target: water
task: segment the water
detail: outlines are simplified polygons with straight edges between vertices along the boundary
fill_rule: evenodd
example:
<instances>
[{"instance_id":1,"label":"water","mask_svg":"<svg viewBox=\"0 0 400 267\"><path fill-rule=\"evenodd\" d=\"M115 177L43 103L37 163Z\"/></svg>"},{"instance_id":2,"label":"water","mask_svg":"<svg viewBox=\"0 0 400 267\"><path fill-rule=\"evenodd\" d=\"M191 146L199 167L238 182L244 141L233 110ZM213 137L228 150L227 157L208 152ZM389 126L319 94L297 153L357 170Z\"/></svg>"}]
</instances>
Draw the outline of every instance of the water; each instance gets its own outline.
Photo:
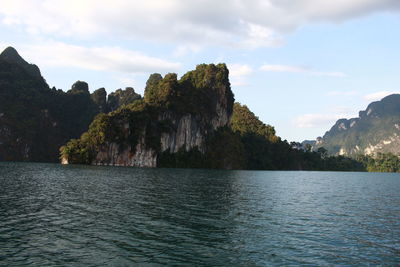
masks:
<instances>
[{"instance_id":1,"label":"water","mask_svg":"<svg viewBox=\"0 0 400 267\"><path fill-rule=\"evenodd\" d=\"M210 266L331 265L400 265L400 175L394 174L314 172L224 171L169 169L146 169L113 167L63 166L54 164L0 163L0 266L22 266L26 265L47 266L101 266L105 265L122 266L185 265Z\"/></svg>"}]
</instances>

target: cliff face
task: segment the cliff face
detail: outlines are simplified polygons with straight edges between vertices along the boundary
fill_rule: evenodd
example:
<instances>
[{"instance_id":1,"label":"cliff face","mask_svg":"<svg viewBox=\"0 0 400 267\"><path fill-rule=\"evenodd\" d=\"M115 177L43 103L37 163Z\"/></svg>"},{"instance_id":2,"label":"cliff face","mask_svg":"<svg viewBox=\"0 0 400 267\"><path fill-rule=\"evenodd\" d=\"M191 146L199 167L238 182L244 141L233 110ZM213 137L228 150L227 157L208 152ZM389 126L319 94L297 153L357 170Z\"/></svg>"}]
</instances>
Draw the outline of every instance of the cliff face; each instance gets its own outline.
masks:
<instances>
[{"instance_id":1,"label":"cliff face","mask_svg":"<svg viewBox=\"0 0 400 267\"><path fill-rule=\"evenodd\" d=\"M90 99L90 95L88 89L84 92L80 89L72 90L68 93L55 89L50 89L46 82L41 75L37 66L26 62L13 48L9 47L0 56L0 160L9 161L30 161L57 162L59 147L68 140L81 134L87 127L97 113L96 106Z\"/></svg>"},{"instance_id":2,"label":"cliff face","mask_svg":"<svg viewBox=\"0 0 400 267\"><path fill-rule=\"evenodd\" d=\"M380 152L383 153L389 153L400 154L400 94L394 94L386 97L380 101L372 102L365 111L359 111L359 118L345 119L338 120L332 128L326 132L322 139L317 143L317 147L325 147L331 154L348 155L355 155L359 154L370 155L375 155Z\"/></svg>"},{"instance_id":3,"label":"cliff face","mask_svg":"<svg viewBox=\"0 0 400 267\"><path fill-rule=\"evenodd\" d=\"M162 133L160 141L161 143L161 153L168 150L172 153L178 152L180 148L184 148L186 152L190 150L196 146L201 152L205 152L205 137L207 133L207 129L206 128L199 117L191 114L184 115L182 116L174 114L171 112L166 112L159 115L159 120L168 120L172 123L174 131L166 132ZM213 131L219 127L212 127Z\"/></svg>"},{"instance_id":4,"label":"cliff face","mask_svg":"<svg viewBox=\"0 0 400 267\"><path fill-rule=\"evenodd\" d=\"M20 57L16 50L11 47L9 47L0 54L0 160L38 160L47 157L39 155L39 152L46 152L47 146L43 143L44 139L39 133L45 130L52 130L54 121L45 103L46 93L50 90L36 65L30 64Z\"/></svg>"},{"instance_id":5,"label":"cliff face","mask_svg":"<svg viewBox=\"0 0 400 267\"><path fill-rule=\"evenodd\" d=\"M55 88L50 89L36 65L27 63L14 48L9 47L0 54L0 161L28 161L57 162L59 158L59 147L72 138L77 138L86 130L96 114L107 111L106 94L105 89L100 89L90 95L88 83L77 81L67 93ZM130 102L123 97L124 103ZM129 93L134 93L132 88Z\"/></svg>"},{"instance_id":6,"label":"cliff face","mask_svg":"<svg viewBox=\"0 0 400 267\"><path fill-rule=\"evenodd\" d=\"M145 90L144 99L105 115L99 117L93 122L88 131L79 140L69 143L61 149L62 158L64 163L86 163L100 165L154 167L158 166L158 159L161 153L173 154L182 151L187 152L195 150L203 154L207 152L207 140L217 129L228 125L234 101L228 78L228 71L225 65L212 65L199 65L195 70L187 73L178 81L175 74L168 74L163 78L158 75L151 75Z\"/></svg>"},{"instance_id":7,"label":"cliff face","mask_svg":"<svg viewBox=\"0 0 400 267\"><path fill-rule=\"evenodd\" d=\"M149 167L157 167L157 154L155 150L146 148L144 138L141 138L135 148L134 152L132 152L131 148L127 146L121 149L120 145L114 142L108 143L100 148L100 149L97 153L96 157L92 162L92 164L97 165L123 166ZM64 164L69 163L64 161Z\"/></svg>"}]
</instances>

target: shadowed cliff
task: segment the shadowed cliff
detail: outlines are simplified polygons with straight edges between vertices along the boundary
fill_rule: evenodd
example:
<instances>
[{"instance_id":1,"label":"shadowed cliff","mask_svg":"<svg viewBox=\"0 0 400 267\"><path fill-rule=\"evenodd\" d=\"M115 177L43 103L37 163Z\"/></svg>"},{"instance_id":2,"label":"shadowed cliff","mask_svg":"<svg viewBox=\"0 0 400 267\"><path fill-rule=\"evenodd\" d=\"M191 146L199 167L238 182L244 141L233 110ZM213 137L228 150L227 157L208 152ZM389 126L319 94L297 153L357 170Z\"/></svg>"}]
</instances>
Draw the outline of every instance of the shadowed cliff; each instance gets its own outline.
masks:
<instances>
[{"instance_id":1,"label":"shadowed cliff","mask_svg":"<svg viewBox=\"0 0 400 267\"><path fill-rule=\"evenodd\" d=\"M48 85L41 75L39 68L35 64L30 64L23 59L14 48L8 46L0 55L0 160L7 161L30 161L57 162L59 158L59 147L72 138L77 138L86 130L96 114L118 108L118 106L129 102L126 98L134 94L130 88L128 94L123 94L125 90L117 91L123 96L118 96L118 100L109 105L106 93L104 88L97 90L92 94L89 93L89 88L86 82L79 81L72 85L71 89L67 92L54 88L50 89ZM135 94L136 99L141 97Z\"/></svg>"}]
</instances>

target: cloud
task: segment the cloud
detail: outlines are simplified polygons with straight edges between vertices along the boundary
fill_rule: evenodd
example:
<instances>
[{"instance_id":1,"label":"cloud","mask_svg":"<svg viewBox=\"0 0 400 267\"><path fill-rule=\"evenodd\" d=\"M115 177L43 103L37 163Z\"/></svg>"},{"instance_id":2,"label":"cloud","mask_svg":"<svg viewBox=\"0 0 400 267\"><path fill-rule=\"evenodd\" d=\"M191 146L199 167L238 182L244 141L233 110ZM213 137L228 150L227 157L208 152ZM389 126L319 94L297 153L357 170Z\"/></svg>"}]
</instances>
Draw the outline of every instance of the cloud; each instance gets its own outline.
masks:
<instances>
[{"instance_id":1,"label":"cloud","mask_svg":"<svg viewBox=\"0 0 400 267\"><path fill-rule=\"evenodd\" d=\"M295 120L295 125L300 128L316 128L320 127L327 128L333 125L338 119L347 117L347 116L332 114L303 114L305 115L298 116Z\"/></svg>"},{"instance_id":2,"label":"cloud","mask_svg":"<svg viewBox=\"0 0 400 267\"><path fill-rule=\"evenodd\" d=\"M173 55L176 57L183 57L189 54L195 54L200 52L201 51L201 47L197 45L180 45L174 50Z\"/></svg>"},{"instance_id":3,"label":"cloud","mask_svg":"<svg viewBox=\"0 0 400 267\"><path fill-rule=\"evenodd\" d=\"M118 77L119 76L115 77L116 81L124 87L133 87L134 84L137 84L137 80L136 82L133 78L124 76L120 76Z\"/></svg>"},{"instance_id":4,"label":"cloud","mask_svg":"<svg viewBox=\"0 0 400 267\"><path fill-rule=\"evenodd\" d=\"M353 106L332 106L328 108L329 115L330 114L338 114L336 115L342 118L349 118L358 115L358 110Z\"/></svg>"},{"instance_id":5,"label":"cloud","mask_svg":"<svg viewBox=\"0 0 400 267\"><path fill-rule=\"evenodd\" d=\"M340 77L346 77L348 76L344 73L340 72L335 72L317 71L307 67L297 66L284 65L274 64L265 64L260 67L260 70L268 72L284 72L297 73L301 73L310 75L315 76L321 76Z\"/></svg>"},{"instance_id":6,"label":"cloud","mask_svg":"<svg viewBox=\"0 0 400 267\"><path fill-rule=\"evenodd\" d=\"M277 72L287 72L302 73L307 71L305 68L301 67L292 66L284 65L262 65L260 68L260 70L264 71Z\"/></svg>"},{"instance_id":7,"label":"cloud","mask_svg":"<svg viewBox=\"0 0 400 267\"><path fill-rule=\"evenodd\" d=\"M241 79L243 80L239 79L236 79L238 80L233 79L232 81L231 79L231 85L235 87L243 87L248 86L250 85L248 81Z\"/></svg>"},{"instance_id":8,"label":"cloud","mask_svg":"<svg viewBox=\"0 0 400 267\"><path fill-rule=\"evenodd\" d=\"M126 39L138 39L179 44L214 45L221 45L239 48L254 48L266 46L275 46L281 44L283 35L303 25L322 22L335 23L361 16L384 11L397 13L400 9L400 0L340 0L332 1L310 0L293 1L283 0L221 0L217 1L209 0L196 1L176 0L149 0L145 1L133 0L129 1L121 0L115 0L111 2L107 0L61 0L57 1L43 0L0 0L0 20L3 25L20 28L29 33L38 35L89 38L106 38L111 35Z\"/></svg>"},{"instance_id":9,"label":"cloud","mask_svg":"<svg viewBox=\"0 0 400 267\"><path fill-rule=\"evenodd\" d=\"M47 43L28 45L22 46L20 50L22 56L41 66L60 67L74 67L91 70L100 71L108 71L128 73L137 73L164 72L175 71L179 69L181 65L180 63L167 61L159 58L148 56L136 51L124 49L117 47L86 47L68 44L60 42L45 42Z\"/></svg>"},{"instance_id":10,"label":"cloud","mask_svg":"<svg viewBox=\"0 0 400 267\"><path fill-rule=\"evenodd\" d=\"M253 70L249 65L245 64L228 64L229 74L231 82L233 86L244 86L248 85L248 82L246 81L246 77L251 74Z\"/></svg>"},{"instance_id":11,"label":"cloud","mask_svg":"<svg viewBox=\"0 0 400 267\"><path fill-rule=\"evenodd\" d=\"M354 107L348 106L332 106L328 107L325 113L314 113L304 114L297 117L294 121L295 125L300 128L320 128L327 129L331 127L338 119L347 118L351 118L357 115Z\"/></svg>"},{"instance_id":12,"label":"cloud","mask_svg":"<svg viewBox=\"0 0 400 267\"><path fill-rule=\"evenodd\" d=\"M400 92L398 91L380 91L378 92L377 92L365 95L364 98L366 100L370 102L375 101L376 101L380 100L386 96L390 95L391 94L399 94Z\"/></svg>"},{"instance_id":13,"label":"cloud","mask_svg":"<svg viewBox=\"0 0 400 267\"><path fill-rule=\"evenodd\" d=\"M230 76L233 77L241 77L246 76L252 73L253 70L252 69L249 65L243 64L230 64L228 65Z\"/></svg>"}]
</instances>

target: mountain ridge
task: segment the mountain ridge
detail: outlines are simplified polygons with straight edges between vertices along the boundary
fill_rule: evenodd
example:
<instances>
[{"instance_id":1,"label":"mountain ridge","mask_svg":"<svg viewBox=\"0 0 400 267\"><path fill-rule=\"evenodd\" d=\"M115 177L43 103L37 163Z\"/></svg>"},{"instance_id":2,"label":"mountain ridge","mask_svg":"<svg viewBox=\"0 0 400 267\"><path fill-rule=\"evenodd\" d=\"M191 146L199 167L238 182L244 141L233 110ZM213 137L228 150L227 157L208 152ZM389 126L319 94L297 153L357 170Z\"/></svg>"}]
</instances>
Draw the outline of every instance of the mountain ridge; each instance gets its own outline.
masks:
<instances>
[{"instance_id":1,"label":"mountain ridge","mask_svg":"<svg viewBox=\"0 0 400 267\"><path fill-rule=\"evenodd\" d=\"M348 119L339 119L315 144L315 148L324 147L332 154L354 156L358 154L365 155L375 155L378 153L387 153L400 154L400 94L391 94L378 101L371 102L366 109L359 112L359 117Z\"/></svg>"},{"instance_id":2,"label":"mountain ridge","mask_svg":"<svg viewBox=\"0 0 400 267\"><path fill-rule=\"evenodd\" d=\"M38 67L25 61L13 47L7 47L0 55L0 160L58 162L59 147L72 138L77 138L86 130L96 114L100 112L107 112L117 108L128 97L139 97L132 88L128 90L119 90L117 95L110 94L111 99L117 99L112 106L107 104L107 95L105 89L99 89L90 94L88 84L82 81L78 81L72 85L70 90L66 92L54 87L50 88L42 76Z\"/></svg>"}]
</instances>

